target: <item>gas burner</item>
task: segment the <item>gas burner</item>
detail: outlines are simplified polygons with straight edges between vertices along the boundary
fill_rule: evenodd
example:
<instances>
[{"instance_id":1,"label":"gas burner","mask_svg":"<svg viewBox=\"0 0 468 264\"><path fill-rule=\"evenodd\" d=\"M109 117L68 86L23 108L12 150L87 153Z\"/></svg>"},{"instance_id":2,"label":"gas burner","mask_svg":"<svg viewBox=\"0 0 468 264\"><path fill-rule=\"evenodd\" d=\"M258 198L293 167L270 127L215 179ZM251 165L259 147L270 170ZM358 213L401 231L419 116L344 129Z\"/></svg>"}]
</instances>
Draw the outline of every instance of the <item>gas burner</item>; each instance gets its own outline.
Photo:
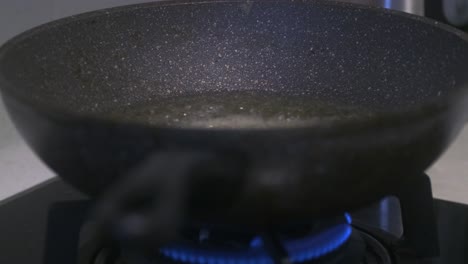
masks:
<instances>
[{"instance_id":1,"label":"gas burner","mask_svg":"<svg viewBox=\"0 0 468 264\"><path fill-rule=\"evenodd\" d=\"M415 256L419 259L437 256L438 252L437 235L433 232L435 227L429 177L421 177L406 189L402 187L396 198L397 205L391 206L396 218L403 217L400 225L407 228L403 236L395 232L362 224L358 212L354 212L355 220L348 214L330 218L330 217L304 222L293 222L286 226L265 227L261 232L254 230L245 231L240 227L217 227L200 225L187 227L179 231L178 239L159 248L153 248L151 244L130 249L124 239L120 240L115 237L113 246L104 246L92 238L84 238L96 246L97 250L85 251L79 256L91 256L78 264L113 264L117 263L132 264L259 264L370 264L401 264L400 259L409 259ZM385 214L381 209L373 211ZM82 230L87 230L86 225Z\"/></svg>"},{"instance_id":2,"label":"gas burner","mask_svg":"<svg viewBox=\"0 0 468 264\"><path fill-rule=\"evenodd\" d=\"M343 216L333 219L325 219L307 224L295 222L286 227L277 227L259 232L234 227L197 225L180 231L180 239L161 248L151 247L145 252L152 252L144 255L139 247L132 249L112 239L104 240L89 214L94 203L58 180L51 181L0 205L0 250L0 263L56 264L61 263L94 264L198 264L203 262L191 262L187 252L181 249L192 251L201 248L210 254L216 249L223 253L236 251L245 254L246 251L261 250L270 257L270 262L276 264L415 264L419 263L442 264L466 264L466 251L459 246L468 244L467 228L468 206L432 199L429 178L424 177L419 181L407 185L409 189L400 191L399 196L389 197L350 214L353 218L352 224ZM344 243L318 258L305 260L301 262L291 259L288 245L294 241L315 241L325 232L344 224L351 229L351 233ZM174 257L170 254L163 255L165 250L177 251L179 257ZM263 263L262 261L248 259L242 263L249 264ZM332 235L332 239L326 239L330 245L340 237ZM232 260L225 260L225 264L236 263ZM303 246L313 252L319 250ZM209 256L204 263L210 264ZM181 252L187 256L182 258ZM26 248L29 254L24 254ZM435 225L437 219L439 224Z\"/></svg>"},{"instance_id":3,"label":"gas burner","mask_svg":"<svg viewBox=\"0 0 468 264\"><path fill-rule=\"evenodd\" d=\"M230 242L222 244L230 244L230 246L221 246L215 242L210 241L211 232L207 230L201 230L195 241L191 240L161 248L160 252L163 257L179 262L194 264L273 264L274 262L272 255L275 253L270 252L268 243L272 244L271 240L273 236L269 235L256 236L243 235L240 240L238 233L234 239L229 239L228 235L222 235ZM351 222L351 215L345 214L338 223L319 231L315 231L307 232L305 236L299 237L295 234L287 234L275 235L281 248L272 250L284 250L287 259L292 263L300 263L315 260L328 255L341 248L349 239L352 233Z\"/></svg>"},{"instance_id":4,"label":"gas burner","mask_svg":"<svg viewBox=\"0 0 468 264\"><path fill-rule=\"evenodd\" d=\"M398 262L393 262L390 254L384 245L371 235L353 228L349 238L340 248L326 254L316 259L311 259L305 260L299 263L312 264L393 264ZM190 263L190 259L183 259L172 256L166 257L162 254L158 254L153 256L144 256L131 251L123 250L118 250L115 248L104 247L97 251L93 259L85 264L171 264ZM275 263L291 263L291 262L278 260L269 257L267 258L247 259L237 262L248 264ZM208 260L204 263L237 263L232 259L227 258L222 261L216 262L216 260Z\"/></svg>"},{"instance_id":5,"label":"gas burner","mask_svg":"<svg viewBox=\"0 0 468 264\"><path fill-rule=\"evenodd\" d=\"M324 221L317 221L306 226L293 225L279 229L274 232L266 232L260 235L238 230L224 231L226 230L199 228L189 228L181 232L182 239L162 247L151 254L133 251L121 246L113 246L101 247L96 251L86 249L88 254L80 254L93 257L79 264L143 264L162 263L169 264L173 263L184 264L252 264L302 263L339 264L391 264L391 258L386 248L376 239L362 231L353 227L350 214L345 215ZM91 239L94 245L100 246L96 239ZM82 230L87 230L86 226Z\"/></svg>"}]
</instances>

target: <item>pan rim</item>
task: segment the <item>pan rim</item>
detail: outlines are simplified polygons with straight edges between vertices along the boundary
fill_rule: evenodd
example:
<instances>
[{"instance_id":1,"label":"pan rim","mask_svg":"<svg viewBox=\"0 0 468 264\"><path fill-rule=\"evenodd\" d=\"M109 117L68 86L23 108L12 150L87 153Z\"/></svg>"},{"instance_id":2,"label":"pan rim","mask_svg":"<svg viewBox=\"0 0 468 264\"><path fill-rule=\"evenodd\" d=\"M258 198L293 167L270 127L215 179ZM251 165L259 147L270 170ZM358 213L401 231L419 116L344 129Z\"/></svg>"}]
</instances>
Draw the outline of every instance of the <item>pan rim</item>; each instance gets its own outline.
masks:
<instances>
[{"instance_id":1,"label":"pan rim","mask_svg":"<svg viewBox=\"0 0 468 264\"><path fill-rule=\"evenodd\" d=\"M232 128L207 128L189 127L159 126L140 124L129 121L113 121L107 118L91 113L74 111L69 108L40 104L24 96L20 96L14 92L18 86L9 81L0 69L0 91L4 97L9 96L21 103L30 107L36 111L44 113L49 116L61 119L86 120L119 125L137 125L154 129L171 129L193 131L262 131L311 130L326 132L330 130L346 130L357 125L362 128L374 126L379 123L379 127L395 127L409 125L433 118L452 109L462 103L468 102L468 83L458 84L456 88L446 96L430 99L407 108L386 112L381 112L374 116L363 119L347 120L319 123L311 125L286 127L281 125L277 126L253 128L244 127ZM173 6L247 2L243 0L174 0L163 0L161 1L126 5L96 10L66 17L42 24L17 35L0 46L0 61L12 48L26 39L49 29L66 25L84 19L123 12L161 6ZM340 6L386 13L394 16L398 16L429 25L454 35L468 44L468 34L456 28L429 18L383 8L335 1L314 0L307 1L308 2L332 6ZM292 1L284 0L269 1L265 0L249 0L249 2L263 2L286 3Z\"/></svg>"}]
</instances>

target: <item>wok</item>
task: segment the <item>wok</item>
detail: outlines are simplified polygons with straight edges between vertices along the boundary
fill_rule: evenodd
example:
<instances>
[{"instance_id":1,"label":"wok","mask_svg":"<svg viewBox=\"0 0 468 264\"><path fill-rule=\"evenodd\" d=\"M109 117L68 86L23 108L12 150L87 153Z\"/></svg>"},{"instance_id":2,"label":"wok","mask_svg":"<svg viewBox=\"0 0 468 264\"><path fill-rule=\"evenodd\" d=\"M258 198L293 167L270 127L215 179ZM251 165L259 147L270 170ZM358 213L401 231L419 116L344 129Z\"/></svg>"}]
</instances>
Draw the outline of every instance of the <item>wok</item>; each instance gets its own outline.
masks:
<instances>
[{"instance_id":1,"label":"wok","mask_svg":"<svg viewBox=\"0 0 468 264\"><path fill-rule=\"evenodd\" d=\"M37 155L61 177L82 192L105 201L109 215L145 204L146 214L168 215L166 225L178 218L183 220L252 225L275 224L296 219L310 219L320 215L333 215L364 205L385 195L396 194L402 186L406 188L443 152L463 125L468 87L468 37L457 30L429 19L378 8L323 1L228 1L166 1L107 9L66 18L37 27L11 40L0 49L0 83L3 99L16 126Z\"/></svg>"}]
</instances>

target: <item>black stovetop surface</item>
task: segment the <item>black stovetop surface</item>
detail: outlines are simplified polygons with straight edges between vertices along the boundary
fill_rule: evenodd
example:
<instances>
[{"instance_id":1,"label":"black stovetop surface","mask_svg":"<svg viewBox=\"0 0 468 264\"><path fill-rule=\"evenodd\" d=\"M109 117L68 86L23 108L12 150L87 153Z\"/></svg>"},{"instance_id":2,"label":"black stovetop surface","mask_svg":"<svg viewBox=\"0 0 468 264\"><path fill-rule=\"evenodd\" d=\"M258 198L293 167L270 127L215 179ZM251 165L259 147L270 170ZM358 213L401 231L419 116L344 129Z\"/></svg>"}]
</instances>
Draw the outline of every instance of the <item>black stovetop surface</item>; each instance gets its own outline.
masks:
<instances>
[{"instance_id":1,"label":"black stovetop surface","mask_svg":"<svg viewBox=\"0 0 468 264\"><path fill-rule=\"evenodd\" d=\"M0 263L31 264L61 264L76 263L80 228L87 215L90 204L86 198L58 179L53 179L34 188L19 194L14 197L0 203ZM468 206L435 199L434 203L438 227L440 250L440 257L431 260L419 261L410 263L451 264L468 264ZM394 233L400 232L399 221L395 215L391 200L385 200L366 211L354 214L354 218L368 222Z\"/></svg>"}]
</instances>

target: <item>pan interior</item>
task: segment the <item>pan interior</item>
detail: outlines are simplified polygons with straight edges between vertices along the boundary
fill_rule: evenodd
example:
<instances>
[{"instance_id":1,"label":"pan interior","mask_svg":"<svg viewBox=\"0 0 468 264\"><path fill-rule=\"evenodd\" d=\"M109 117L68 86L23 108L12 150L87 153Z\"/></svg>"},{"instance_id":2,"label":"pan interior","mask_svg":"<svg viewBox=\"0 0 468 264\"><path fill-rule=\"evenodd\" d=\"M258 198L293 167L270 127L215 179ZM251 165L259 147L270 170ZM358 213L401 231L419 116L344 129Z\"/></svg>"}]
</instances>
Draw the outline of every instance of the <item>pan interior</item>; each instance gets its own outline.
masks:
<instances>
[{"instance_id":1,"label":"pan interior","mask_svg":"<svg viewBox=\"0 0 468 264\"><path fill-rule=\"evenodd\" d=\"M275 127L312 125L324 121L337 121L367 118L382 112L409 110L446 96L460 89L468 80L468 76L464 71L468 66L468 45L464 39L434 24L379 9L365 8L325 1L247 1L236 2L161 4L142 5L103 11L67 19L35 30L17 39L1 52L0 70L4 78L15 88L10 91L17 96L32 101L37 107L48 107L87 116L179 127Z\"/></svg>"},{"instance_id":2,"label":"pan interior","mask_svg":"<svg viewBox=\"0 0 468 264\"><path fill-rule=\"evenodd\" d=\"M373 111L355 106L340 105L302 96L283 96L272 92L256 91L240 91L238 92L222 93L216 92L187 95L166 98L163 103L156 104L150 103L120 108L108 112L108 118L131 122L137 122L157 126L200 128L259 128L312 126L320 122L332 122L362 118L372 117Z\"/></svg>"}]
</instances>

